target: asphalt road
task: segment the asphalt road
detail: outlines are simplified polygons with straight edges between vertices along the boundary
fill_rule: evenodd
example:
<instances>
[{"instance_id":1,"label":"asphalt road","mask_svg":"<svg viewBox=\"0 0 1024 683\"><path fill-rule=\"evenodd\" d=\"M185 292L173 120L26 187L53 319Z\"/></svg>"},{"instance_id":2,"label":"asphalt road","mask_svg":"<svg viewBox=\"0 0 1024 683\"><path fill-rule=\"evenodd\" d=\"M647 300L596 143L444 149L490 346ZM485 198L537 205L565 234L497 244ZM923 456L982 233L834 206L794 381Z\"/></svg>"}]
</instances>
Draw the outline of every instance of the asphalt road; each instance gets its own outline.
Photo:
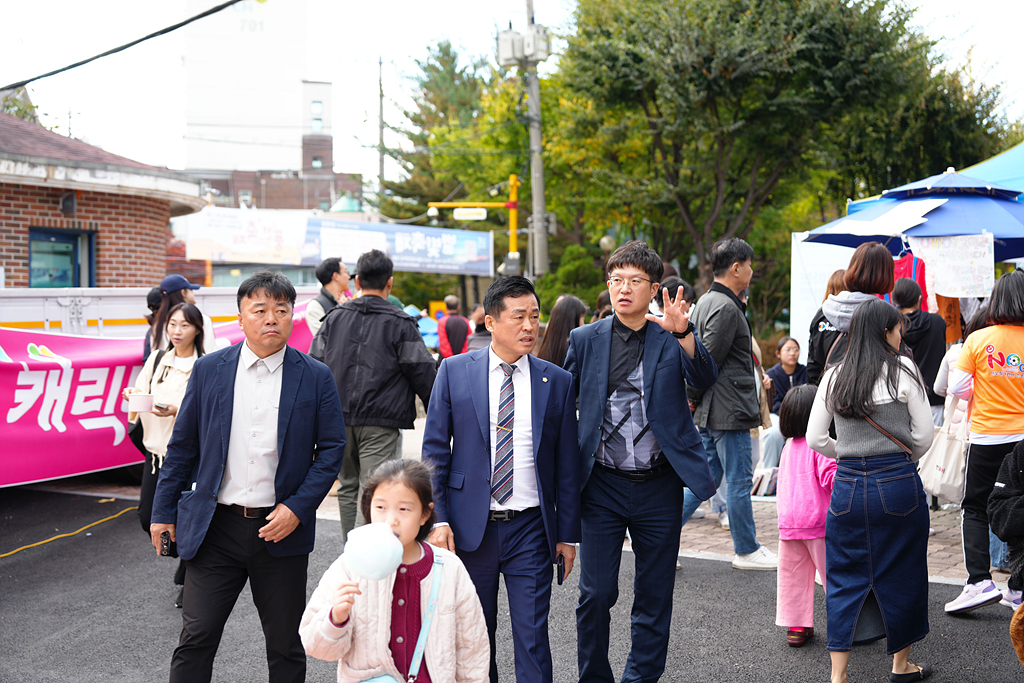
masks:
<instances>
[{"instance_id":1,"label":"asphalt road","mask_svg":"<svg viewBox=\"0 0 1024 683\"><path fill-rule=\"evenodd\" d=\"M171 584L175 561L155 557L132 511L77 535L20 552L0 560L0 683L66 681L115 683L166 680L170 657L181 627L181 613L171 605L177 589ZM677 575L670 651L664 681L765 682L828 681L829 659L824 646L824 599L819 588L817 636L800 650L786 647L784 630L774 625L775 572L738 572L722 561L684 559ZM1008 638L1009 609L996 605L959 619L943 615L941 606L960 592L957 587L932 583L930 594L931 635L913 649L911 660L931 662L937 670L932 680L964 683L1020 680L1022 670ZM0 553L79 528L133 505L125 500L102 503L91 497L15 489L0 489ZM228 623L214 670L214 680L231 683L268 680L263 641L256 610L246 589ZM575 570L562 587L554 586L550 634L554 656L555 682L576 681ZM611 658L615 672L622 672L627 651L633 557L625 552L620 577L620 600L614 611ZM854 649L849 678L854 682L887 680L888 664L883 641ZM311 556L309 592L341 549L336 525L320 522L316 552ZM507 618L499 620L498 657L502 682L513 682L511 635ZM335 681L335 664L310 659L307 681Z\"/></svg>"}]
</instances>

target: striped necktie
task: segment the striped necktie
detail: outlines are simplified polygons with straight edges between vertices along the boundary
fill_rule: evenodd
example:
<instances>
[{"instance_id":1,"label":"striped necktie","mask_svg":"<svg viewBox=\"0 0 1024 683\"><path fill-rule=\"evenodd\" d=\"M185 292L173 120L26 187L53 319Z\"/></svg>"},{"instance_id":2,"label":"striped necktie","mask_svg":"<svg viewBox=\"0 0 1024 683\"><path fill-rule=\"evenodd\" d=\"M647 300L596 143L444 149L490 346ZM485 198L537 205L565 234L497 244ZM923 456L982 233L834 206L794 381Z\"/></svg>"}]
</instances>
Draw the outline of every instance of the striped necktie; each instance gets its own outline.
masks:
<instances>
[{"instance_id":1,"label":"striped necktie","mask_svg":"<svg viewBox=\"0 0 1024 683\"><path fill-rule=\"evenodd\" d=\"M506 504L513 492L513 434L514 410L514 390L512 378L512 374L515 368L509 364L501 363L500 365L505 375L500 391L497 425L495 465L491 481L491 496L500 504Z\"/></svg>"}]
</instances>

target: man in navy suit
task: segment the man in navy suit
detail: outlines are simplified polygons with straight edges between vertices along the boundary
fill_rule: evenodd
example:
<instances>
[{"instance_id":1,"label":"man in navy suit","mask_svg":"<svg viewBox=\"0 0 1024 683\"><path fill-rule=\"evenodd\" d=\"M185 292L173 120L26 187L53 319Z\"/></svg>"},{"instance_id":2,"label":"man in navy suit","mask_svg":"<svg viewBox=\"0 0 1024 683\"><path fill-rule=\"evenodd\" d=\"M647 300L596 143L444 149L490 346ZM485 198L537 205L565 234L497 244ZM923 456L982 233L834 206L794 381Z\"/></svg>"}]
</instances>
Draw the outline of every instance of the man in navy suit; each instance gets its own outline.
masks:
<instances>
[{"instance_id":1,"label":"man in navy suit","mask_svg":"<svg viewBox=\"0 0 1024 683\"><path fill-rule=\"evenodd\" d=\"M558 367L529 355L537 340L540 310L532 283L522 276L495 280L486 293L484 323L492 338L488 348L445 359L439 368L427 414L422 458L434 467L435 510L439 521L429 537L430 543L459 553L476 587L487 623L491 649L490 681L496 683L495 640L498 580L504 574L513 631L517 683L550 683L553 673L548 637L548 621L553 563L561 561L566 576L571 571L580 534L579 477L574 387L570 375Z\"/></svg>"},{"instance_id":2,"label":"man in navy suit","mask_svg":"<svg viewBox=\"0 0 1024 683\"><path fill-rule=\"evenodd\" d=\"M215 656L226 621L247 579L263 626L271 683L300 682L305 680L306 660L298 629L306 598L307 562L315 541L315 513L339 470L344 451L345 429L337 387L327 366L286 345L291 331L295 289L281 273L260 271L241 284L238 291L239 323L245 334L244 342L202 357L194 367L177 419L155 492L151 529L153 545L159 550L161 534L167 531L187 565L183 610L183 629L171 662L170 681L184 683L210 681Z\"/></svg>"},{"instance_id":3,"label":"man in navy suit","mask_svg":"<svg viewBox=\"0 0 1024 683\"><path fill-rule=\"evenodd\" d=\"M706 499L716 491L699 436L692 420L685 385L710 386L717 380L717 366L694 334L681 286L673 301L663 292L664 318L648 314L648 307L657 292L664 265L656 252L643 242L632 241L617 249L608 260L608 286L615 315L572 331L564 368L573 376L579 411L582 531L577 619L579 681L614 681L608 658L610 610L618 598L618 575L624 537L628 528L636 565L631 623L632 644L621 682L657 681L664 671L670 627L684 483Z\"/></svg>"}]
</instances>

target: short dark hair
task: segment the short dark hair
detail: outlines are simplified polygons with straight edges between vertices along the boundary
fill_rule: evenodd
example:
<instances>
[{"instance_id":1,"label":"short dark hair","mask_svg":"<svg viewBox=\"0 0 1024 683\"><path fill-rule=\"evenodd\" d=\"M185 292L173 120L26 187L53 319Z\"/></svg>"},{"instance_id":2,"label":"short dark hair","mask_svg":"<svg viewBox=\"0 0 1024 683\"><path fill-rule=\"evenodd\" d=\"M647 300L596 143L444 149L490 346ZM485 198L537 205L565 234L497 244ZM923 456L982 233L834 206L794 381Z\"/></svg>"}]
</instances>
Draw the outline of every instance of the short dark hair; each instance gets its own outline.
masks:
<instances>
[{"instance_id":1,"label":"short dark hair","mask_svg":"<svg viewBox=\"0 0 1024 683\"><path fill-rule=\"evenodd\" d=\"M315 271L316 278L322 285L326 285L331 282L334 273L341 273L342 264L341 260L335 257L331 257L324 260L316 266Z\"/></svg>"},{"instance_id":2,"label":"short dark hair","mask_svg":"<svg viewBox=\"0 0 1024 683\"><path fill-rule=\"evenodd\" d=\"M655 250L643 241L633 240L622 245L612 253L607 262L606 272L609 276L614 269L626 266L633 266L644 272L653 283L659 283L663 275L664 267L662 260Z\"/></svg>"},{"instance_id":3,"label":"short dark hair","mask_svg":"<svg viewBox=\"0 0 1024 683\"><path fill-rule=\"evenodd\" d=\"M1016 270L1001 276L996 282L991 295L987 309L987 321L993 325L1005 324L1018 325L1024 322L1024 271Z\"/></svg>"},{"instance_id":4,"label":"short dark hair","mask_svg":"<svg viewBox=\"0 0 1024 683\"><path fill-rule=\"evenodd\" d=\"M455 311L459 310L460 302L459 298L454 295L447 295L444 299L446 310L451 311Z\"/></svg>"},{"instance_id":5,"label":"short dark hair","mask_svg":"<svg viewBox=\"0 0 1024 683\"><path fill-rule=\"evenodd\" d=\"M677 276L669 276L661 279L661 289L667 291L670 299L674 299L679 288L682 287L683 291L683 297L688 303L693 303L696 298L695 291L692 286ZM663 303L662 294L655 298L660 309Z\"/></svg>"},{"instance_id":6,"label":"short dark hair","mask_svg":"<svg viewBox=\"0 0 1024 683\"><path fill-rule=\"evenodd\" d=\"M786 438L797 438L806 436L808 421L817 391L817 386L805 384L793 388L787 391L782 401L779 416L779 428L782 435Z\"/></svg>"},{"instance_id":7,"label":"short dark hair","mask_svg":"<svg viewBox=\"0 0 1024 683\"><path fill-rule=\"evenodd\" d=\"M393 263L386 253L377 249L373 249L361 255L357 261L356 271L360 287L364 289L377 290L383 290L393 273Z\"/></svg>"},{"instance_id":8,"label":"short dark hair","mask_svg":"<svg viewBox=\"0 0 1024 683\"><path fill-rule=\"evenodd\" d=\"M510 276L497 279L487 289L483 303L485 314L497 319L506 307L505 298L517 298L526 294L533 295L536 299L536 293L533 283L527 278L520 276Z\"/></svg>"},{"instance_id":9,"label":"short dark hair","mask_svg":"<svg viewBox=\"0 0 1024 683\"><path fill-rule=\"evenodd\" d=\"M888 249L877 242L866 242L857 247L844 274L844 282L848 291L870 294L886 294L891 292L895 283L894 264L892 256Z\"/></svg>"},{"instance_id":10,"label":"short dark hair","mask_svg":"<svg viewBox=\"0 0 1024 683\"><path fill-rule=\"evenodd\" d=\"M742 239L734 237L716 242L712 247L710 257L714 277L719 277L727 272L734 263L743 263L754 259L754 249Z\"/></svg>"},{"instance_id":11,"label":"short dark hair","mask_svg":"<svg viewBox=\"0 0 1024 683\"><path fill-rule=\"evenodd\" d=\"M432 483L430 467L422 461L409 459L386 460L373 470L364 485L360 506L365 522L370 523L371 517L372 501L376 488L385 483L400 483L416 493L424 509L430 512L429 518L422 524L416 537L416 541L425 541L432 527L436 522L436 513L430 506L432 502Z\"/></svg>"},{"instance_id":12,"label":"short dark hair","mask_svg":"<svg viewBox=\"0 0 1024 683\"><path fill-rule=\"evenodd\" d=\"M893 304L899 308L913 308L917 306L922 296L922 291L919 285L913 280L909 278L900 278L895 281L891 296Z\"/></svg>"},{"instance_id":13,"label":"short dark hair","mask_svg":"<svg viewBox=\"0 0 1024 683\"><path fill-rule=\"evenodd\" d=\"M256 272L251 276L241 283L237 291L237 302L238 310L241 311L241 303L244 298L251 298L262 290L270 298L276 301L286 300L290 305L294 306L296 298L296 290L288 278L278 271L266 269Z\"/></svg>"}]
</instances>

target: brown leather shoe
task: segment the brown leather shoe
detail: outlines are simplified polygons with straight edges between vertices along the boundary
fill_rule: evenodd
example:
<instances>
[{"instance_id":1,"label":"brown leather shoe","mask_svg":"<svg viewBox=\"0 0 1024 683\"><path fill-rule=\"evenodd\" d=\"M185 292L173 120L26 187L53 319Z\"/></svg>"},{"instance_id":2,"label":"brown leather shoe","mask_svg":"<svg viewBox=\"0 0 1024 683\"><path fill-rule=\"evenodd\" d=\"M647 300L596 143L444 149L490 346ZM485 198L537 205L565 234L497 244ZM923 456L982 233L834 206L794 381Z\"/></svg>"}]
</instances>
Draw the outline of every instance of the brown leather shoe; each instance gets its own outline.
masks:
<instances>
[{"instance_id":1,"label":"brown leather shoe","mask_svg":"<svg viewBox=\"0 0 1024 683\"><path fill-rule=\"evenodd\" d=\"M787 644L791 647L802 647L813 635L814 630L813 627L809 627L801 628L795 627L789 629L787 640Z\"/></svg>"}]
</instances>

